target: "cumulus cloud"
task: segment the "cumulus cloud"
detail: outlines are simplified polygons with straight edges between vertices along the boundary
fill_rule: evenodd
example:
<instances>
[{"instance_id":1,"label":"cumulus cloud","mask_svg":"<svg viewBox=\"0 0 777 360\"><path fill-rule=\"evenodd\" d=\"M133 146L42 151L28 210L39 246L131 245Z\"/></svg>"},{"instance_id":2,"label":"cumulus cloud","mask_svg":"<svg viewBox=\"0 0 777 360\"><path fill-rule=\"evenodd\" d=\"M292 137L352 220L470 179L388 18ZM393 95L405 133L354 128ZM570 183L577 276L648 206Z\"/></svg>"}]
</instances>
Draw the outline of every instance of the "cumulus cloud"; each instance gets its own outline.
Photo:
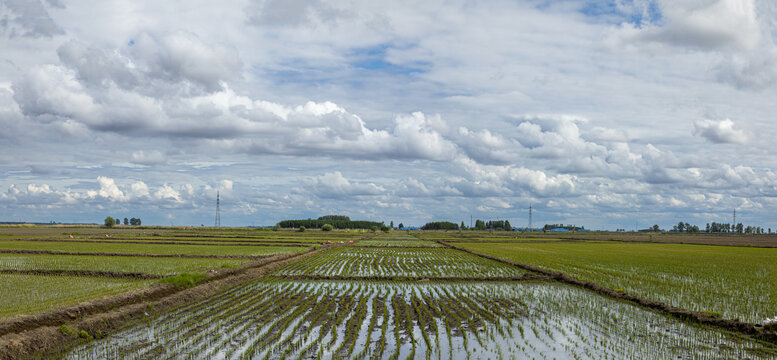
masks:
<instances>
[{"instance_id":1,"label":"cumulus cloud","mask_svg":"<svg viewBox=\"0 0 777 360\"><path fill-rule=\"evenodd\" d=\"M297 155L308 154L360 158L426 159L439 161L451 159L457 150L457 146L436 131L445 124L438 116L427 116L420 112L397 116L392 130L370 129L360 117L331 102L310 102L296 106L288 106L238 95L223 82L219 91L182 97L157 96L142 89L131 87L136 83L155 83L154 73L138 73L128 66L129 61L105 57L105 52L87 50L77 44L69 43L60 48L60 55L66 58L68 66L49 65L33 69L13 85L14 97L23 113L41 123L67 127L79 124L95 131L106 131L141 137L203 138L216 140L212 143L229 151ZM132 162L146 165L164 163L162 154L137 152L133 156ZM93 61L83 61L90 53L100 59ZM139 75L143 81L135 80ZM82 55L64 55L73 53Z\"/></svg>"},{"instance_id":2,"label":"cumulus cloud","mask_svg":"<svg viewBox=\"0 0 777 360\"><path fill-rule=\"evenodd\" d=\"M136 65L146 72L146 77L161 79L174 82L186 81L202 86L210 91L215 91L221 88L220 83L236 78L243 65L236 48L222 44L206 44L195 34L181 31L159 35L143 33L133 40L133 44L130 51L133 55L133 59L137 60Z\"/></svg>"},{"instance_id":3,"label":"cumulus cloud","mask_svg":"<svg viewBox=\"0 0 777 360\"><path fill-rule=\"evenodd\" d=\"M761 34L759 23L756 14L756 8L754 0L688 0L684 1L659 1L662 18L661 23L638 27L624 25L623 32L624 39L628 41L663 44L702 49L728 49L745 50L752 49L758 44Z\"/></svg>"},{"instance_id":4,"label":"cumulus cloud","mask_svg":"<svg viewBox=\"0 0 777 360\"><path fill-rule=\"evenodd\" d=\"M749 137L745 131L740 129L736 129L733 120L728 119L718 121L712 120L706 120L696 121L694 124L694 135L700 136L714 143L722 143L743 144L747 142Z\"/></svg>"},{"instance_id":5,"label":"cumulus cloud","mask_svg":"<svg viewBox=\"0 0 777 360\"><path fill-rule=\"evenodd\" d=\"M116 184L114 179L102 176L99 176L97 179L100 186L100 190L93 190L87 191L87 196L91 198L100 197L108 200L115 201L124 201L128 200L123 191L120 190Z\"/></svg>"}]
</instances>

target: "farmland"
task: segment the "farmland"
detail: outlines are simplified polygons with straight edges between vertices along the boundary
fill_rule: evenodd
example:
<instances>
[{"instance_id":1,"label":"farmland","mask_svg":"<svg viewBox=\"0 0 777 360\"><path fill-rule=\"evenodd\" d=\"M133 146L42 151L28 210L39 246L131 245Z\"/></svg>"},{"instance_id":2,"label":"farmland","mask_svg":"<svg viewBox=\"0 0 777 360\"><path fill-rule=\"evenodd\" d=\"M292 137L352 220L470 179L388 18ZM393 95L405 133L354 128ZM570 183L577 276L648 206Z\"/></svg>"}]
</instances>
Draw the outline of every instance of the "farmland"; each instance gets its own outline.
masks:
<instances>
[{"instance_id":1,"label":"farmland","mask_svg":"<svg viewBox=\"0 0 777 360\"><path fill-rule=\"evenodd\" d=\"M78 348L63 357L71 359L86 359L107 355L111 358L139 358L192 357L278 359L329 358L334 357L387 359L498 358L622 358L624 354L633 359L658 358L770 358L777 355L777 348L731 334L687 324L570 286L545 282L517 283L490 283L464 282L432 284L334 281L282 281L267 279L234 288L215 297L180 308L141 326L129 329L107 339Z\"/></svg>"},{"instance_id":2,"label":"farmland","mask_svg":"<svg viewBox=\"0 0 777 360\"><path fill-rule=\"evenodd\" d=\"M515 267L459 251L450 249L402 248L396 247L374 248L348 247L334 249L309 261L298 263L285 268L277 273L281 275L300 275L341 277L345 276L366 277L421 277L425 278L448 277L459 277L463 278L478 277L503 277L520 276L525 272Z\"/></svg>"},{"instance_id":3,"label":"farmland","mask_svg":"<svg viewBox=\"0 0 777 360\"><path fill-rule=\"evenodd\" d=\"M223 286L203 284L215 289L200 297L195 286L182 303L162 299L115 314L114 318L136 318L126 326L104 328L106 322L81 320L63 323L75 333L83 329L87 337L101 337L92 341L63 338L64 344L44 356L69 359L118 358L318 359L322 358L389 359L642 358L771 359L777 357L777 337L752 336L730 327L710 326L714 322L683 321L671 314L586 288L555 280L552 276L497 259L563 272L579 279L691 310L718 312L725 319L739 318L752 324L777 314L774 307L774 249L532 237L523 239L515 233L440 232L390 233L285 231L154 229L156 235L140 232L88 233L81 230L72 243L69 236L27 233L1 240L0 257L2 288L24 287L26 292L8 296L9 305L0 308L1 316L39 312L103 296L159 284L161 277L185 273L207 274L226 268L242 279ZM70 273L51 275L53 271L102 271L111 276L74 276ZM289 256L305 254L275 263L268 256ZM23 307L24 298L36 299L35 306ZM53 250L72 254L30 253ZM119 277L137 273L150 278Z\"/></svg>"},{"instance_id":4,"label":"farmland","mask_svg":"<svg viewBox=\"0 0 777 360\"><path fill-rule=\"evenodd\" d=\"M153 281L146 280L102 278L79 276L47 276L20 274L0 274L0 284L2 284L2 302L0 302L0 317L7 317L19 314L31 314L103 296L115 294L147 286Z\"/></svg>"},{"instance_id":5,"label":"farmland","mask_svg":"<svg viewBox=\"0 0 777 360\"><path fill-rule=\"evenodd\" d=\"M37 313L156 284L158 279L183 273L203 274L216 269L236 269L253 260L278 255L305 253L322 241L312 236L289 235L276 232L248 230L228 230L214 231L198 229L109 229L93 227L79 228L37 227L7 227L0 230L0 293L7 294L0 302L0 317ZM361 234L343 232L329 238L341 241ZM36 301L29 305L23 305L25 296ZM22 285L23 292L15 291Z\"/></svg>"},{"instance_id":6,"label":"farmland","mask_svg":"<svg viewBox=\"0 0 777 360\"><path fill-rule=\"evenodd\" d=\"M621 289L640 296L697 311L709 311L722 314L725 318L737 318L752 322L758 322L777 315L777 255L777 249L745 247L607 242L592 242L578 243L560 242L529 244L491 243L479 242L475 243L456 243L457 246L513 261L537 266L566 273L574 277L614 289Z\"/></svg>"}]
</instances>

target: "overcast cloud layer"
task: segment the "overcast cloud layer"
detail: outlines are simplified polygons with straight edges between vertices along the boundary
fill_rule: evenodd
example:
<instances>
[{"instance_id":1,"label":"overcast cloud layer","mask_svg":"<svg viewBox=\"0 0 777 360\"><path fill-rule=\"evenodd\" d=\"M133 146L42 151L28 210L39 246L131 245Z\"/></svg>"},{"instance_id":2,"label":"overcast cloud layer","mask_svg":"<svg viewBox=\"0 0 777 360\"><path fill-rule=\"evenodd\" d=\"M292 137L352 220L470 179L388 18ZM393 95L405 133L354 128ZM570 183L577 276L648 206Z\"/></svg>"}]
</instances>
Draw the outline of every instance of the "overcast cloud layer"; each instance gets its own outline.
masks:
<instances>
[{"instance_id":1,"label":"overcast cloud layer","mask_svg":"<svg viewBox=\"0 0 777 360\"><path fill-rule=\"evenodd\" d=\"M271 225L280 220L337 213L361 219L420 225L429 220L509 219L513 225L526 225L528 203L533 203L535 224L563 222L604 229L646 227L655 223L667 228L681 220L703 226L707 221L730 222L733 209L743 223L777 229L777 161L773 139L777 138L777 5L771 0L456 1L392 2L276 0L212 1L148 1L0 0L0 221L100 222L106 216L139 217L147 224L214 225L216 192L221 193L222 225Z\"/></svg>"}]
</instances>

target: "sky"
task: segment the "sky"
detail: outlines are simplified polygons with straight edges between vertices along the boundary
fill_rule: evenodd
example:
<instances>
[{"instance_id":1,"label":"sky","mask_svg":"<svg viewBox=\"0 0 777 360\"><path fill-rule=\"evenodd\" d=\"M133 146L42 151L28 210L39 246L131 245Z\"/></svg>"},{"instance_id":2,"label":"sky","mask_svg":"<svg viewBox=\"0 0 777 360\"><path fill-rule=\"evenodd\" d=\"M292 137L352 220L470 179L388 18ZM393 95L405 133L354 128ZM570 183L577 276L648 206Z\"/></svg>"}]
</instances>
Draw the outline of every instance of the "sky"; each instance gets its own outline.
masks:
<instances>
[{"instance_id":1,"label":"sky","mask_svg":"<svg viewBox=\"0 0 777 360\"><path fill-rule=\"evenodd\" d=\"M709 222L730 222L735 208L738 222L777 230L777 125L777 3L771 0L365 1L251 0L236 1L0 0L0 221L71 222L101 223L106 216L142 218L144 224L213 226L219 192L222 226L270 226L281 220L341 213L359 219L418 225L431 221L509 220L513 226L526 226L531 203L534 224L558 223L582 225L592 229L645 228L656 223L665 229L682 220L702 227Z\"/></svg>"}]
</instances>

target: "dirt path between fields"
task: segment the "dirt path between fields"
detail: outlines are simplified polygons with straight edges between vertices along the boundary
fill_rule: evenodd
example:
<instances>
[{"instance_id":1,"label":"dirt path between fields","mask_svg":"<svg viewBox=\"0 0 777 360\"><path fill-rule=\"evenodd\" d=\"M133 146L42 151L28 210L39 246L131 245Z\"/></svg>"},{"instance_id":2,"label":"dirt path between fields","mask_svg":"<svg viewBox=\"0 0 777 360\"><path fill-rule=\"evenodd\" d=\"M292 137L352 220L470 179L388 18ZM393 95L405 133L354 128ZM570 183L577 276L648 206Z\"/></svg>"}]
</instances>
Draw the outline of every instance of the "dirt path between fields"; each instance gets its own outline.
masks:
<instances>
[{"instance_id":1,"label":"dirt path between fields","mask_svg":"<svg viewBox=\"0 0 777 360\"><path fill-rule=\"evenodd\" d=\"M164 312L176 307L210 296L228 288L252 280L260 278L280 267L309 257L320 252L344 245L330 245L323 248L302 253L278 255L249 262L237 269L217 269L209 271L207 282L188 289L179 289L167 284L162 284L117 295L97 299L35 315L26 315L0 320L0 359L17 359L64 347L79 341L79 339L62 333L58 328L63 324L77 331L83 330L93 336L100 334L107 335L129 324Z\"/></svg>"},{"instance_id":2,"label":"dirt path between fields","mask_svg":"<svg viewBox=\"0 0 777 360\"><path fill-rule=\"evenodd\" d=\"M34 269L29 270L7 269L0 269L0 274L10 274L33 275L44 275L67 276L81 276L102 277L121 278L144 279L160 279L166 277L167 275L152 274L144 273L117 272L109 271L77 270L56 270Z\"/></svg>"},{"instance_id":3,"label":"dirt path between fields","mask_svg":"<svg viewBox=\"0 0 777 360\"><path fill-rule=\"evenodd\" d=\"M771 326L767 328L759 324L750 323L737 320L726 319L707 313L693 311L677 307L661 302L648 299L612 289L594 283L579 280L561 272L557 272L526 264L511 261L477 252L440 241L437 241L442 245L485 258L493 260L545 275L553 280L582 287L614 298L626 300L635 303L644 307L661 311L682 320L691 321L753 336L766 341L777 343L777 329Z\"/></svg>"},{"instance_id":4,"label":"dirt path between fields","mask_svg":"<svg viewBox=\"0 0 777 360\"><path fill-rule=\"evenodd\" d=\"M70 255L93 256L115 256L138 257L169 258L193 258L216 259L240 259L253 260L271 257L274 255L260 255L256 256L246 255L204 255L182 254L154 254L132 253L98 252L74 252L43 250L22 250L0 249L0 254L26 254L49 255Z\"/></svg>"}]
</instances>

